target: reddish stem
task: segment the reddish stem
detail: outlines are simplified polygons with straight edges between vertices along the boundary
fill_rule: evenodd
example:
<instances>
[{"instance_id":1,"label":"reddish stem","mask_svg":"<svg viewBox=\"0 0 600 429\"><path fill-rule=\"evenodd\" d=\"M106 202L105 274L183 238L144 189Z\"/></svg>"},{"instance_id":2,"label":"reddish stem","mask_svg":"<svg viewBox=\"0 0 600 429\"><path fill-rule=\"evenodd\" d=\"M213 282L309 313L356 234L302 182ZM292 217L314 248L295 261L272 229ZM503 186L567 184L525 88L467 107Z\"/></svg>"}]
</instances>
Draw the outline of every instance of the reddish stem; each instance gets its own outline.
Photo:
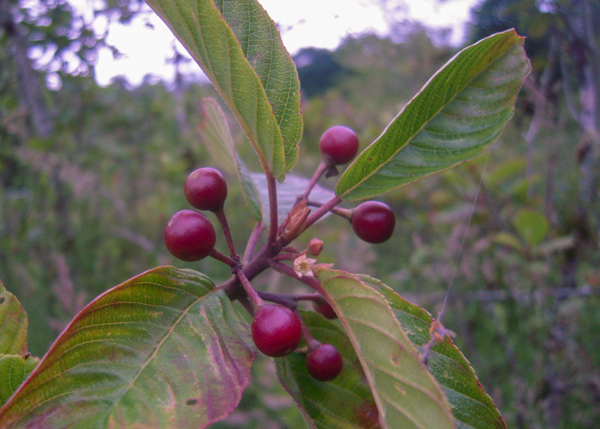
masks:
<instances>
[{"instance_id":1,"label":"reddish stem","mask_svg":"<svg viewBox=\"0 0 600 429\"><path fill-rule=\"evenodd\" d=\"M239 262L232 259L223 254L215 249L213 249L209 254L209 256L213 257L215 259L228 265L233 268L237 267L239 264Z\"/></svg>"},{"instance_id":2,"label":"reddish stem","mask_svg":"<svg viewBox=\"0 0 600 429\"><path fill-rule=\"evenodd\" d=\"M347 209L339 207L333 207L329 210L333 213L348 220L351 220L354 209ZM323 205L319 203L312 201L307 201L308 206L320 207Z\"/></svg>"},{"instance_id":3,"label":"reddish stem","mask_svg":"<svg viewBox=\"0 0 600 429\"><path fill-rule=\"evenodd\" d=\"M269 202L269 210L270 220L268 240L269 245L273 246L276 242L278 229L278 209L276 184L276 180L272 174L268 169L265 173L267 182Z\"/></svg>"},{"instance_id":4,"label":"reddish stem","mask_svg":"<svg viewBox=\"0 0 600 429\"><path fill-rule=\"evenodd\" d=\"M295 312L300 322L303 336L307 344L308 352L309 353L318 348L321 344L319 341L315 340L309 331L302 317L298 310L299 309L294 309L294 313Z\"/></svg>"},{"instance_id":5,"label":"reddish stem","mask_svg":"<svg viewBox=\"0 0 600 429\"><path fill-rule=\"evenodd\" d=\"M341 203L342 199L336 196L324 204L309 216L307 220L305 225L304 230L308 229L311 226L322 217L330 211L336 206Z\"/></svg>"},{"instance_id":6,"label":"reddish stem","mask_svg":"<svg viewBox=\"0 0 600 429\"><path fill-rule=\"evenodd\" d=\"M230 254L230 257L234 260L240 260L235 251L233 242L230 230L225 213L224 209L220 207L220 209L214 212L220 224L224 234Z\"/></svg>"},{"instance_id":7,"label":"reddish stem","mask_svg":"<svg viewBox=\"0 0 600 429\"><path fill-rule=\"evenodd\" d=\"M309 182L302 196L298 198L298 202L303 199L307 199L310 193L321 177L327 171L330 166L323 158L315 171L315 172Z\"/></svg>"},{"instance_id":8,"label":"reddish stem","mask_svg":"<svg viewBox=\"0 0 600 429\"><path fill-rule=\"evenodd\" d=\"M264 301L260 297L256 290L252 286L249 280L246 276L241 268L235 267L233 271L240 281L245 290L250 301L255 311L260 307L264 306Z\"/></svg>"},{"instance_id":9,"label":"reddish stem","mask_svg":"<svg viewBox=\"0 0 600 429\"><path fill-rule=\"evenodd\" d=\"M264 230L264 226L261 222L257 222L251 234L246 246L244 253L243 260L243 264L246 265L251 259L254 255L255 250L263 230Z\"/></svg>"}]
</instances>

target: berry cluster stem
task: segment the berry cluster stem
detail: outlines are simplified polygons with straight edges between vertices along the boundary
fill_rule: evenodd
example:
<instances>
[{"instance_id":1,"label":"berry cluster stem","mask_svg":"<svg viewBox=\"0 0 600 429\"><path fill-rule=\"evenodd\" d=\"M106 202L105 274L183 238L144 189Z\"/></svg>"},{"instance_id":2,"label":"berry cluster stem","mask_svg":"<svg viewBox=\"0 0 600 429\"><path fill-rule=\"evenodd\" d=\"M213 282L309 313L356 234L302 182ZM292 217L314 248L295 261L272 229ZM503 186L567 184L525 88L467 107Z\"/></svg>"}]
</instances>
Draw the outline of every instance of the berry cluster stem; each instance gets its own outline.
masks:
<instances>
[{"instance_id":1,"label":"berry cluster stem","mask_svg":"<svg viewBox=\"0 0 600 429\"><path fill-rule=\"evenodd\" d=\"M251 285L249 280L246 276L243 271L240 267L235 267L233 272L237 277L240 281L255 311L266 304L264 302L259 295L257 291Z\"/></svg>"},{"instance_id":2,"label":"berry cluster stem","mask_svg":"<svg viewBox=\"0 0 600 429\"><path fill-rule=\"evenodd\" d=\"M209 254L211 257L230 266L230 267L234 268L238 266L238 262L229 257L228 257L220 252L213 248Z\"/></svg>"},{"instance_id":3,"label":"berry cluster stem","mask_svg":"<svg viewBox=\"0 0 600 429\"><path fill-rule=\"evenodd\" d=\"M268 189L269 203L269 208L270 222L269 229L268 242L271 246L276 242L278 229L278 204L277 199L276 180L270 171L271 170L266 170L266 177Z\"/></svg>"},{"instance_id":4,"label":"berry cluster stem","mask_svg":"<svg viewBox=\"0 0 600 429\"><path fill-rule=\"evenodd\" d=\"M332 166L323 159L322 159L315 172L309 182L302 196L297 200L299 201L303 199L307 199L310 193L324 173Z\"/></svg>"},{"instance_id":5,"label":"berry cluster stem","mask_svg":"<svg viewBox=\"0 0 600 429\"><path fill-rule=\"evenodd\" d=\"M308 352L310 352L318 348L321 343L314 338L309 331L301 315L297 309L292 310L295 312L299 319L302 331L302 335L305 340L307 344Z\"/></svg>"},{"instance_id":6,"label":"berry cluster stem","mask_svg":"<svg viewBox=\"0 0 600 429\"><path fill-rule=\"evenodd\" d=\"M235 251L235 250L229 225L223 207L214 212L220 224L224 234L230 254L231 259L236 260L240 260Z\"/></svg>"}]
</instances>

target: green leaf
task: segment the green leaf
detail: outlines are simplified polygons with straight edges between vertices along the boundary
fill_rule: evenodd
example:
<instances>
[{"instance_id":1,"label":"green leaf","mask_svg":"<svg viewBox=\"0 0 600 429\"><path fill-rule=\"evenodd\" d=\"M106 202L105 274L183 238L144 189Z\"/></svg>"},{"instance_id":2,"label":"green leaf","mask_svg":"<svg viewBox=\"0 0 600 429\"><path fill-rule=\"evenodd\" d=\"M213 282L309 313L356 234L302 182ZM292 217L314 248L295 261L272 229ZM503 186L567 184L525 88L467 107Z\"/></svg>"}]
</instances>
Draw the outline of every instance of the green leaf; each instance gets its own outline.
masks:
<instances>
[{"instance_id":1,"label":"green leaf","mask_svg":"<svg viewBox=\"0 0 600 429\"><path fill-rule=\"evenodd\" d=\"M331 344L337 348L344 361L344 368L341 374L332 381L322 382L315 379L308 373L305 362L305 353L294 353L282 358L275 359L276 368L278 377L283 386L296 402L305 418L316 428L357 428L372 428L379 427L377 408L372 394L364 376L360 363L351 343L344 331L338 324L328 320L314 311L302 312L302 317L313 337L322 343Z\"/></svg>"},{"instance_id":2,"label":"green leaf","mask_svg":"<svg viewBox=\"0 0 600 429\"><path fill-rule=\"evenodd\" d=\"M215 1L227 23L232 29L242 48L243 53L258 76L271 105L284 142L286 165L286 172L290 171L298 157L298 145L302 136L303 126L300 108L300 83L297 71L292 59L283 44L278 28L258 1L222 0Z\"/></svg>"},{"instance_id":3,"label":"green leaf","mask_svg":"<svg viewBox=\"0 0 600 429\"><path fill-rule=\"evenodd\" d=\"M171 267L158 267L133 278L101 295L81 311L59 337L27 380L0 410L0 426L4 428L21 427L203 427L228 415L237 405L250 377L250 368L256 352L250 340L248 323L234 310L228 297L205 276L192 270L182 270Z\"/></svg>"},{"instance_id":4,"label":"green leaf","mask_svg":"<svg viewBox=\"0 0 600 429\"><path fill-rule=\"evenodd\" d=\"M234 114L257 153L264 168L268 168L280 182L295 163L302 132L302 121L300 111L299 81L294 64L282 43L275 25L261 6L255 0L245 1L177 0L147 0L148 4L163 20L203 70Z\"/></svg>"},{"instance_id":5,"label":"green leaf","mask_svg":"<svg viewBox=\"0 0 600 429\"><path fill-rule=\"evenodd\" d=\"M516 97L525 78L529 74L531 67L523 49L523 40L513 29L486 38L471 46L464 49L439 70L371 145L366 148L344 172L337 185L336 194L346 200L359 200L376 196L430 175L447 169L478 156L494 141L512 115Z\"/></svg>"},{"instance_id":6,"label":"green leaf","mask_svg":"<svg viewBox=\"0 0 600 429\"><path fill-rule=\"evenodd\" d=\"M425 366L416 349L403 330L387 300L382 295L356 276L342 271L318 269L316 274L322 286L321 292L333 307L347 334L360 361L378 408L380 424L387 428L409 428L413 427L430 428L444 428L453 427L453 420L450 408L440 387Z\"/></svg>"},{"instance_id":7,"label":"green leaf","mask_svg":"<svg viewBox=\"0 0 600 429\"><path fill-rule=\"evenodd\" d=\"M23 382L26 378L33 370L39 362L39 358L26 354L24 356L18 355L0 354L0 406L6 402L14 392Z\"/></svg>"},{"instance_id":8,"label":"green leaf","mask_svg":"<svg viewBox=\"0 0 600 429\"><path fill-rule=\"evenodd\" d=\"M310 180L300 176L290 174L286 177L285 181L277 186L277 195L278 217L280 221L285 218L294 205L298 196L302 195ZM264 174L254 173L249 173L259 191L263 202L263 223L269 225L269 206L268 187ZM336 195L333 191L319 185L316 185L311 192L310 197L311 201L323 204L331 199Z\"/></svg>"},{"instance_id":9,"label":"green leaf","mask_svg":"<svg viewBox=\"0 0 600 429\"><path fill-rule=\"evenodd\" d=\"M251 215L258 221L262 221L262 202L261 197L245 165L238 155L224 113L215 99L205 97L202 101L203 120L199 127L199 132L203 142L213 157L224 169L237 176L241 186L243 196Z\"/></svg>"},{"instance_id":10,"label":"green leaf","mask_svg":"<svg viewBox=\"0 0 600 429\"><path fill-rule=\"evenodd\" d=\"M521 210L514 220L514 224L519 234L528 246L533 247L542 241L548 232L549 224L543 213L530 210Z\"/></svg>"},{"instance_id":11,"label":"green leaf","mask_svg":"<svg viewBox=\"0 0 600 429\"><path fill-rule=\"evenodd\" d=\"M0 283L0 354L26 355L27 351L27 330L28 324L27 315L17 298L6 290L1 280Z\"/></svg>"},{"instance_id":12,"label":"green leaf","mask_svg":"<svg viewBox=\"0 0 600 429\"><path fill-rule=\"evenodd\" d=\"M431 372L443 389L447 399L451 406L457 427L468 427L485 429L490 428L506 428L506 424L492 400L487 394L479 382L473 369L465 357L454 344L451 339L446 336L443 342L432 347L428 359L428 365ZM412 342L418 346L422 346L430 340L430 328L433 318L427 311L420 307L407 301L392 289L375 279L365 276L359 276L361 280L370 286L384 297L393 310L396 318Z\"/></svg>"}]
</instances>

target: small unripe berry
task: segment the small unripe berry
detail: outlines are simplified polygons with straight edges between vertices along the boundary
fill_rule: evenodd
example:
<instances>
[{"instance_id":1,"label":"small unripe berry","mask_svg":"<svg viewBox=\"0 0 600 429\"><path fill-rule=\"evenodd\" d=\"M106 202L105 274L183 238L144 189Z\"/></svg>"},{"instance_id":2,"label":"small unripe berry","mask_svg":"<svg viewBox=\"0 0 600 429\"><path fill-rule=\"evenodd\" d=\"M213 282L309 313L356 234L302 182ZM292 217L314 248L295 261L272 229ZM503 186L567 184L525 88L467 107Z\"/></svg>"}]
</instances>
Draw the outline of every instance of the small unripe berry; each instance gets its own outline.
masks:
<instances>
[{"instance_id":1,"label":"small unripe berry","mask_svg":"<svg viewBox=\"0 0 600 429\"><path fill-rule=\"evenodd\" d=\"M185 261L197 261L202 259L209 255L213 249L216 241L216 234L212 223L202 214L192 210L183 210L174 214L168 222L165 228L163 236L166 247L175 257Z\"/></svg>"},{"instance_id":2,"label":"small unripe berry","mask_svg":"<svg viewBox=\"0 0 600 429\"><path fill-rule=\"evenodd\" d=\"M381 243L386 241L392 236L395 225L395 215L389 206L384 203L377 201L367 201L355 208L351 218L351 222L353 229L358 237L367 242L372 243Z\"/></svg>"},{"instance_id":3,"label":"small unripe berry","mask_svg":"<svg viewBox=\"0 0 600 429\"><path fill-rule=\"evenodd\" d=\"M319 145L319 149L321 154L335 165L345 164L352 160L357 154L359 146L359 141L355 132L350 128L340 125L336 125L326 130L320 138Z\"/></svg>"},{"instance_id":4,"label":"small unripe berry","mask_svg":"<svg viewBox=\"0 0 600 429\"><path fill-rule=\"evenodd\" d=\"M309 374L316 379L322 381L329 381L337 377L341 372L343 368L343 360L339 352L333 345L327 344L321 344L319 347L307 355L306 359L306 363Z\"/></svg>"},{"instance_id":5,"label":"small unripe berry","mask_svg":"<svg viewBox=\"0 0 600 429\"><path fill-rule=\"evenodd\" d=\"M323 249L324 244L323 241L322 241L318 239L314 238L312 239L311 239L307 246L307 253L311 256L319 256Z\"/></svg>"},{"instance_id":6,"label":"small unripe berry","mask_svg":"<svg viewBox=\"0 0 600 429\"><path fill-rule=\"evenodd\" d=\"M214 212L222 208L227 197L227 185L225 179L219 171L213 168L207 167L194 170L187 178L184 185L184 194L188 202L194 207L201 210L208 210Z\"/></svg>"},{"instance_id":7,"label":"small unripe berry","mask_svg":"<svg viewBox=\"0 0 600 429\"><path fill-rule=\"evenodd\" d=\"M335 319L338 317L337 316L330 304L324 301L313 301L313 306L316 312L320 313L322 315L328 319Z\"/></svg>"},{"instance_id":8,"label":"small unripe berry","mask_svg":"<svg viewBox=\"0 0 600 429\"><path fill-rule=\"evenodd\" d=\"M258 309L253 319L251 326L252 337L255 344L259 350L267 356L276 357L281 357L290 353L296 349L300 343L302 338L302 330L299 318L293 311L286 307L268 304Z\"/></svg>"}]
</instances>

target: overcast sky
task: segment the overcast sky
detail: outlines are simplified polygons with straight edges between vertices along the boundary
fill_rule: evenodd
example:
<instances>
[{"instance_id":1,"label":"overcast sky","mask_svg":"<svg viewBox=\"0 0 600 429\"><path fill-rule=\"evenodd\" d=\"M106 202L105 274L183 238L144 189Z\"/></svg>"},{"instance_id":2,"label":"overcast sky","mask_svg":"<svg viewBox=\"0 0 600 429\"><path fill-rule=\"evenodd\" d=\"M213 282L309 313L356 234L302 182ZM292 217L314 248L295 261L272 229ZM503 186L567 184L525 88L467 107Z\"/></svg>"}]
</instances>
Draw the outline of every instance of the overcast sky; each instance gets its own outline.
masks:
<instances>
[{"instance_id":1,"label":"overcast sky","mask_svg":"<svg viewBox=\"0 0 600 429\"><path fill-rule=\"evenodd\" d=\"M335 49L344 37L369 31L384 35L388 29L383 11L377 5L376 0L308 0L298 1L262 0L260 2L272 18L279 26L285 46L292 55L305 46ZM163 22L154 15L137 18L129 27L115 23L111 24L109 34L109 43L114 44L125 56L116 62L108 51L101 51L96 69L96 78L99 84L106 85L116 76L124 74L132 84L137 84L149 73L169 78L173 75L173 69L164 63L173 52L174 38ZM405 0L408 6L407 17L434 27L450 27L454 29L452 41L458 45L461 41L463 25L468 18L470 8L476 0ZM78 9L85 11L93 0L70 0ZM98 31L102 31L108 23L97 22ZM197 65L191 64L189 69L201 73ZM148 28L147 23L149 19L154 28Z\"/></svg>"}]
</instances>

